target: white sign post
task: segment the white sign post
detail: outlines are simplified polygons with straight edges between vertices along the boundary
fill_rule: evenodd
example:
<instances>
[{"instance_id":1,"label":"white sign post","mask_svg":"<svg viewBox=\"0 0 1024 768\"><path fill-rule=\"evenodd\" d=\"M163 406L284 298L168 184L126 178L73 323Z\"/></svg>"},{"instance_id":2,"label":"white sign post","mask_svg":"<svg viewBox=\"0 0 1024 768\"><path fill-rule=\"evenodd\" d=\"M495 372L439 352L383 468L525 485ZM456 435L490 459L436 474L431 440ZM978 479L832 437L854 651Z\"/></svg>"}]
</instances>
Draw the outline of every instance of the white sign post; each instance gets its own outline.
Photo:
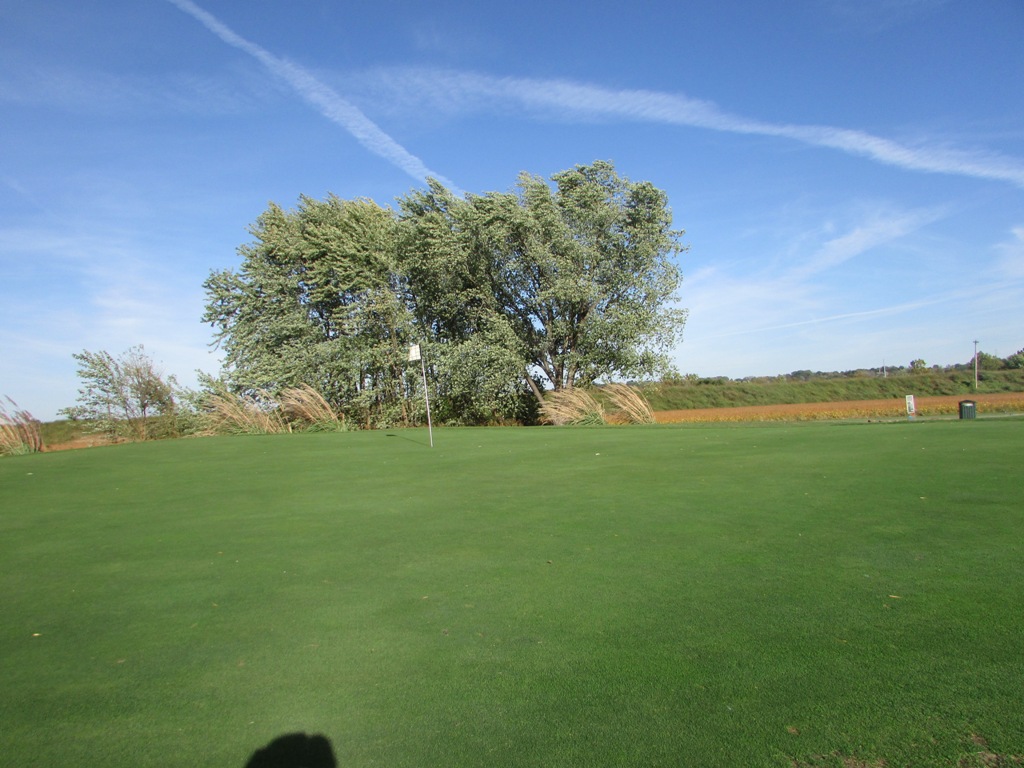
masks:
<instances>
[{"instance_id":1,"label":"white sign post","mask_svg":"<svg viewBox=\"0 0 1024 768\"><path fill-rule=\"evenodd\" d=\"M915 404L913 395L906 395L906 408L908 416L908 419L913 419L915 412Z\"/></svg>"},{"instance_id":2,"label":"white sign post","mask_svg":"<svg viewBox=\"0 0 1024 768\"><path fill-rule=\"evenodd\" d=\"M428 424L428 432L431 449L433 448L432 427L427 388L427 382L425 372L425 363L422 357L419 344L412 344L409 350L409 362L420 361L424 390L424 394Z\"/></svg>"}]
</instances>

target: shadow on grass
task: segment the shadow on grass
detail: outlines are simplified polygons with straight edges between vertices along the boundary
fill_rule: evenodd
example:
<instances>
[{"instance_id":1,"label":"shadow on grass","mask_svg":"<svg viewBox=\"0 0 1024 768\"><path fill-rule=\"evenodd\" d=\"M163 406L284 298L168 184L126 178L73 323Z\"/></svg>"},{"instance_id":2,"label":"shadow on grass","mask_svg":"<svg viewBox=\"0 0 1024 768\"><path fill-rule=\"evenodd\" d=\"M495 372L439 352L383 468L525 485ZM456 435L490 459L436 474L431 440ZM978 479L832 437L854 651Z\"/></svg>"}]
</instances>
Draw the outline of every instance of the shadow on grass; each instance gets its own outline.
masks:
<instances>
[{"instance_id":1,"label":"shadow on grass","mask_svg":"<svg viewBox=\"0 0 1024 768\"><path fill-rule=\"evenodd\" d=\"M429 447L429 443L428 439L419 440L415 438L399 432L392 431L386 433L386 437L398 437L409 442L425 447Z\"/></svg>"},{"instance_id":2,"label":"shadow on grass","mask_svg":"<svg viewBox=\"0 0 1024 768\"><path fill-rule=\"evenodd\" d=\"M244 768L337 768L337 762L330 741L322 735L308 735L304 733L293 733L278 737L252 755Z\"/></svg>"}]
</instances>

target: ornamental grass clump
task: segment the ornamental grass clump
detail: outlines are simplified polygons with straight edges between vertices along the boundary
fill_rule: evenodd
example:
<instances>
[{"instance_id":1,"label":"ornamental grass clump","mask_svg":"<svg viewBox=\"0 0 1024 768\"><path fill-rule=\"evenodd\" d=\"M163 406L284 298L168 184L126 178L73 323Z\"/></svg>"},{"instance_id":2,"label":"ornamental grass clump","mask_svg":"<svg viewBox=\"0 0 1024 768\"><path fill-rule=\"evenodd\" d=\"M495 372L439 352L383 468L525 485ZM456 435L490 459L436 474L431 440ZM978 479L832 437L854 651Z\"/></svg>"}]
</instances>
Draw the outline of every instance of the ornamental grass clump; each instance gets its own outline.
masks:
<instances>
[{"instance_id":1,"label":"ornamental grass clump","mask_svg":"<svg viewBox=\"0 0 1024 768\"><path fill-rule=\"evenodd\" d=\"M635 388L624 384L609 384L602 387L602 392L606 394L617 411L618 418L628 423L641 424L651 424L655 423L654 413L649 403L642 393Z\"/></svg>"},{"instance_id":2,"label":"ornamental grass clump","mask_svg":"<svg viewBox=\"0 0 1024 768\"><path fill-rule=\"evenodd\" d=\"M8 397L4 397L14 410L10 413L0 401L0 455L19 455L39 452L44 448L40 430L40 423L27 411L19 409L16 403Z\"/></svg>"},{"instance_id":3,"label":"ornamental grass clump","mask_svg":"<svg viewBox=\"0 0 1024 768\"><path fill-rule=\"evenodd\" d=\"M253 395L243 395L235 394L224 389L208 393L205 399L205 407L211 422L212 430L217 433L240 434L269 434L287 431L287 426L284 420L278 403L264 390L257 390Z\"/></svg>"},{"instance_id":4,"label":"ornamental grass clump","mask_svg":"<svg viewBox=\"0 0 1024 768\"><path fill-rule=\"evenodd\" d=\"M344 431L346 427L343 415L334 410L321 393L308 384L304 384L299 387L287 389L281 395L279 399L281 411L289 422L301 422L307 425L307 431Z\"/></svg>"},{"instance_id":5,"label":"ornamental grass clump","mask_svg":"<svg viewBox=\"0 0 1024 768\"><path fill-rule=\"evenodd\" d=\"M596 425L606 423L603 406L597 401L589 391L581 388L570 387L547 393L540 408L541 418L544 422L555 425Z\"/></svg>"}]
</instances>

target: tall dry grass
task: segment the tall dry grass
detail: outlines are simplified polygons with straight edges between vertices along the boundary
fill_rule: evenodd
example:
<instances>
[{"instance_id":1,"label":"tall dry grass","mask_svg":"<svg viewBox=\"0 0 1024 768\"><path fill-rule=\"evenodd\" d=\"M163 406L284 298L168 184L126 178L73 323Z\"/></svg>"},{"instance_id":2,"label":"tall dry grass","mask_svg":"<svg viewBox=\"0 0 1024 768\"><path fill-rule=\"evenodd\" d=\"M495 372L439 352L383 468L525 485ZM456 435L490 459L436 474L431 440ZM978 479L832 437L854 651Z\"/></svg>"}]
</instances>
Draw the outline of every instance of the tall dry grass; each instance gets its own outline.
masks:
<instances>
[{"instance_id":1,"label":"tall dry grass","mask_svg":"<svg viewBox=\"0 0 1024 768\"><path fill-rule=\"evenodd\" d=\"M18 455L39 452L43 449L43 442L40 429L40 422L33 417L28 411L20 409L10 397L4 397L14 411L9 413L4 404L0 401L0 455Z\"/></svg>"},{"instance_id":2,"label":"tall dry grass","mask_svg":"<svg viewBox=\"0 0 1024 768\"><path fill-rule=\"evenodd\" d=\"M557 425L625 424L655 424L654 412L644 395L635 388L624 384L607 384L600 388L601 400L597 399L591 391L583 388L567 388L545 394L540 410L542 422ZM607 400L608 411L602 401Z\"/></svg>"},{"instance_id":3,"label":"tall dry grass","mask_svg":"<svg viewBox=\"0 0 1024 768\"><path fill-rule=\"evenodd\" d=\"M602 387L602 392L607 395L615 409L619 418L629 423L640 424L651 424L655 423L654 413L648 401L640 391L625 384L609 384Z\"/></svg>"},{"instance_id":4,"label":"tall dry grass","mask_svg":"<svg viewBox=\"0 0 1024 768\"><path fill-rule=\"evenodd\" d=\"M544 396L544 401L540 408L541 420L546 423L557 425L589 425L605 423L605 415L603 406L596 400L590 392L582 388L569 387L548 393Z\"/></svg>"},{"instance_id":5,"label":"tall dry grass","mask_svg":"<svg viewBox=\"0 0 1024 768\"><path fill-rule=\"evenodd\" d=\"M346 427L343 415L334 410L321 393L311 386L304 384L298 387L286 389L277 398L264 390L258 390L250 395L239 395L222 388L207 394L204 400L204 406L212 431L216 433L243 434L271 434L291 431L294 424L307 431L343 431Z\"/></svg>"},{"instance_id":6,"label":"tall dry grass","mask_svg":"<svg viewBox=\"0 0 1024 768\"><path fill-rule=\"evenodd\" d=\"M308 425L307 428L313 431L340 431L345 429L345 423L343 415L334 410L321 393L307 383L297 387L283 391L279 399L282 412L287 420L302 422Z\"/></svg>"},{"instance_id":7,"label":"tall dry grass","mask_svg":"<svg viewBox=\"0 0 1024 768\"><path fill-rule=\"evenodd\" d=\"M243 434L271 434L287 431L287 427L278 404L266 391L258 390L252 395L238 395L224 389L208 393L204 399L204 406L210 421L211 430L216 433Z\"/></svg>"}]
</instances>

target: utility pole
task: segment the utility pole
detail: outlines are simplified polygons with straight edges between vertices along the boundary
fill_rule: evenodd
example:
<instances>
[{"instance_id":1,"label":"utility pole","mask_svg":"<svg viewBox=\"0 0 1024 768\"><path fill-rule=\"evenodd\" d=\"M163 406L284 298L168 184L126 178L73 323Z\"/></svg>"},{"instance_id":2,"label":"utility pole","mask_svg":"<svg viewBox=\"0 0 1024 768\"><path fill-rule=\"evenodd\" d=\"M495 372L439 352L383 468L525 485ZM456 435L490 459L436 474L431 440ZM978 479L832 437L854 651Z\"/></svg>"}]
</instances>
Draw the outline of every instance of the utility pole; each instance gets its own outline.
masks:
<instances>
[{"instance_id":1,"label":"utility pole","mask_svg":"<svg viewBox=\"0 0 1024 768\"><path fill-rule=\"evenodd\" d=\"M978 389L978 340L974 340L974 361L975 391L979 390Z\"/></svg>"}]
</instances>

